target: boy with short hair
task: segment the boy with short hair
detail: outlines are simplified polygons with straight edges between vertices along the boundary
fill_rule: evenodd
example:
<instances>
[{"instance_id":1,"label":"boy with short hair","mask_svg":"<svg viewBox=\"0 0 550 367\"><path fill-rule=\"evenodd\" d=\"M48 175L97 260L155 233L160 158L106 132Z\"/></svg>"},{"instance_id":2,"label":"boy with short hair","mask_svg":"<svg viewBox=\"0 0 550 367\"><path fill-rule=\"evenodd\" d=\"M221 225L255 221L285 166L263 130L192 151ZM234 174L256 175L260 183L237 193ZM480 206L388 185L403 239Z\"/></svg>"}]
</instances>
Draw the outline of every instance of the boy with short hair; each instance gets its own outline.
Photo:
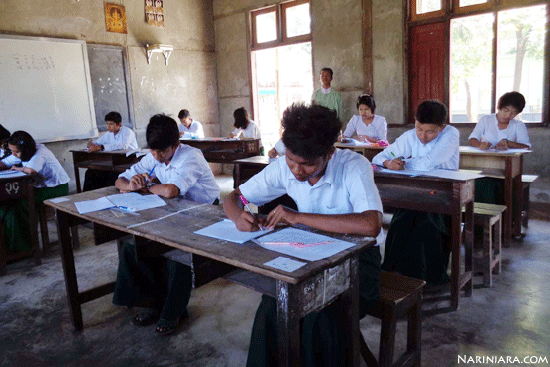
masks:
<instances>
[{"instance_id":1,"label":"boy with short hair","mask_svg":"<svg viewBox=\"0 0 550 367\"><path fill-rule=\"evenodd\" d=\"M396 271L404 275L425 280L431 284L441 284L448 282L447 269L449 257L448 236L449 216L403 209L398 209L393 215L386 239L384 262L381 268L388 271ZM373 158L373 163L394 170L406 169L427 171L437 169L457 170L459 166L459 133L457 129L445 124L447 116L447 109L441 102L429 100L423 102L419 105L415 114L415 129L405 132L392 144Z\"/></svg>"},{"instance_id":2,"label":"boy with short hair","mask_svg":"<svg viewBox=\"0 0 550 367\"><path fill-rule=\"evenodd\" d=\"M106 151L110 151L122 149L139 149L134 131L126 126L122 126L122 118L119 112L111 111L105 116L105 120L108 132L104 134L95 141L90 140L87 147L89 152ZM83 191L88 191L109 186L113 186L119 174L115 172L109 172L91 169L86 170Z\"/></svg>"},{"instance_id":3,"label":"boy with short hair","mask_svg":"<svg viewBox=\"0 0 550 367\"><path fill-rule=\"evenodd\" d=\"M524 96L520 93L515 91L506 93L499 98L497 106L497 113L483 116L477 124L469 137L469 141L470 145L485 150L491 148L495 148L499 150L505 150L509 148L521 148L529 149L531 146L525 124L521 121L515 119L516 116L522 112L526 104Z\"/></svg>"},{"instance_id":4,"label":"boy with short hair","mask_svg":"<svg viewBox=\"0 0 550 367\"><path fill-rule=\"evenodd\" d=\"M180 197L200 203L215 204L219 202L220 190L216 183L210 168L199 149L179 143L179 131L175 120L163 114L158 114L151 118L146 131L146 137L150 152L142 160L120 175L115 184L122 192L137 191L146 191L167 198ZM132 323L138 326L147 326L159 320L155 332L159 335L169 335L176 331L181 320L187 313L186 309L190 296L192 281L192 275L189 267L160 256L137 257L135 243L124 243L120 251L120 260L113 300L114 304L128 307L145 306L134 316Z\"/></svg>"},{"instance_id":5,"label":"boy with short hair","mask_svg":"<svg viewBox=\"0 0 550 367\"><path fill-rule=\"evenodd\" d=\"M277 223L301 224L329 232L355 234L375 237L379 234L382 216L382 204L374 182L372 168L366 158L351 151L335 149L333 145L337 140L341 126L335 111L319 105L306 106L300 104L289 107L284 113L282 121L284 129L282 140L286 148L286 155L278 159L231 193L224 201L224 211L240 231L255 231L260 224L273 229ZM337 323L338 307L336 303L320 311L309 314L302 320L302 339L303 343L302 366L341 366L345 357L343 342L346 327ZM248 357L247 366L264 366L277 365L276 299L264 295L255 317ZM380 254L378 247L366 249L360 256L359 262L360 280L360 317L364 316L367 309L373 305L378 296L378 281ZM269 213L265 221L259 222L249 213L243 210L238 201L241 194L251 203L262 205L286 193L297 203L298 211L279 205Z\"/></svg>"},{"instance_id":6,"label":"boy with short hair","mask_svg":"<svg viewBox=\"0 0 550 367\"><path fill-rule=\"evenodd\" d=\"M182 124L178 124L178 128L180 133L180 137L187 138L204 138L205 136L202 125L200 122L192 118L191 118L189 110L183 109L178 114L178 118Z\"/></svg>"}]
</instances>

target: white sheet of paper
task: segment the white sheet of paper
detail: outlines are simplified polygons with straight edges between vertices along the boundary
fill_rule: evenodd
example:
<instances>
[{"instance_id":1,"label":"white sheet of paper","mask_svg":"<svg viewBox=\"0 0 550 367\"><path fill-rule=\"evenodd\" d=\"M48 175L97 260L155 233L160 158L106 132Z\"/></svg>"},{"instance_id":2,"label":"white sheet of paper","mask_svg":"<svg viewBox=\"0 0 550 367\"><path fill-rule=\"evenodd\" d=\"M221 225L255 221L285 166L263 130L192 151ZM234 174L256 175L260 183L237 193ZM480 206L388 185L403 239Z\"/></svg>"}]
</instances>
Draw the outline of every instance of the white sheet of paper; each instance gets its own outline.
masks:
<instances>
[{"instance_id":1,"label":"white sheet of paper","mask_svg":"<svg viewBox=\"0 0 550 367\"><path fill-rule=\"evenodd\" d=\"M194 232L196 234L215 238L238 243L243 243L262 235L271 232L271 230L258 231L254 232L242 232L237 229L235 225L232 221L228 219L224 219L224 220Z\"/></svg>"},{"instance_id":2,"label":"white sheet of paper","mask_svg":"<svg viewBox=\"0 0 550 367\"><path fill-rule=\"evenodd\" d=\"M268 262L264 263L264 265L291 273L292 272L305 265L307 263L284 257L278 257Z\"/></svg>"},{"instance_id":3,"label":"white sheet of paper","mask_svg":"<svg viewBox=\"0 0 550 367\"><path fill-rule=\"evenodd\" d=\"M105 197L97 199L78 202L75 202L75 205L79 213L79 214L83 214L87 213L101 210L114 207L115 206L110 200Z\"/></svg>"},{"instance_id":4,"label":"white sheet of paper","mask_svg":"<svg viewBox=\"0 0 550 367\"><path fill-rule=\"evenodd\" d=\"M354 243L343 241L326 236L310 232L295 228L285 228L281 230L262 237L254 242L264 248L294 257L310 261L315 261L329 257L341 251L355 246ZM267 245L266 242L300 242L306 244L311 244L325 241L329 243L300 248L296 248L292 246L284 245Z\"/></svg>"},{"instance_id":5,"label":"white sheet of paper","mask_svg":"<svg viewBox=\"0 0 550 367\"><path fill-rule=\"evenodd\" d=\"M500 150L493 148L491 148L486 150L482 150L482 149L470 146L460 146L459 148L460 152L481 152L496 153L507 154L524 153L528 153L533 151L529 149L512 148L505 150Z\"/></svg>"},{"instance_id":6,"label":"white sheet of paper","mask_svg":"<svg viewBox=\"0 0 550 367\"><path fill-rule=\"evenodd\" d=\"M26 176L26 173L20 171L4 170L5 171L0 171L0 177L2 178L6 178L17 177Z\"/></svg>"},{"instance_id":7,"label":"white sheet of paper","mask_svg":"<svg viewBox=\"0 0 550 367\"><path fill-rule=\"evenodd\" d=\"M68 201L70 200L70 198L64 197L58 197L56 198L50 199L50 201L54 203L58 203Z\"/></svg>"},{"instance_id":8,"label":"white sheet of paper","mask_svg":"<svg viewBox=\"0 0 550 367\"><path fill-rule=\"evenodd\" d=\"M111 201L114 206L127 208L133 211L139 211L149 209L166 205L165 201L157 195L142 195L138 193L132 192L130 193L116 194L107 196L107 199Z\"/></svg>"},{"instance_id":9,"label":"white sheet of paper","mask_svg":"<svg viewBox=\"0 0 550 367\"><path fill-rule=\"evenodd\" d=\"M380 172L395 174L397 174L414 177L417 176L424 174L426 171L406 170L392 170L385 168L380 168L379 171Z\"/></svg>"}]
</instances>

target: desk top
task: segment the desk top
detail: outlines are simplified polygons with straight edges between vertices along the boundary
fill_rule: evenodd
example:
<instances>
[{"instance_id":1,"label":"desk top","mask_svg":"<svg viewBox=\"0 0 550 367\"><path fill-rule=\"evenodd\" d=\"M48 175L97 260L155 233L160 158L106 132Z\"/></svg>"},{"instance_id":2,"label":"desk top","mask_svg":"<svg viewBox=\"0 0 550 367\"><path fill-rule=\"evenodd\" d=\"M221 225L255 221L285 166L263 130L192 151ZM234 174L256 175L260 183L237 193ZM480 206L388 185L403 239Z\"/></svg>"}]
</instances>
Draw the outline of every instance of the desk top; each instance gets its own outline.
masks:
<instances>
[{"instance_id":1,"label":"desk top","mask_svg":"<svg viewBox=\"0 0 550 367\"><path fill-rule=\"evenodd\" d=\"M126 153L132 151L131 149L123 149L108 151L102 151L90 152L85 148L81 149L74 149L69 151L77 153L103 154L118 154L122 155L122 154L126 155Z\"/></svg>"},{"instance_id":2,"label":"desk top","mask_svg":"<svg viewBox=\"0 0 550 367\"><path fill-rule=\"evenodd\" d=\"M254 156L252 157L251 157L240 159L235 160L234 163L243 163L261 166L265 166L272 162L271 161L275 160L270 158L266 156Z\"/></svg>"},{"instance_id":3,"label":"desk top","mask_svg":"<svg viewBox=\"0 0 550 367\"><path fill-rule=\"evenodd\" d=\"M50 200L45 201L45 204L72 215L115 229L131 234L149 239L199 255L203 256L290 283L296 284L319 272L342 262L361 251L375 244L375 239L369 238L332 234L314 230L312 231L358 244L351 248L325 259L313 262L308 262L302 267L291 273L263 265L263 264L280 256L289 257L282 254L264 249L249 241L244 244L240 244L198 235L193 232L224 219L225 215L221 207L207 204L201 204L178 198L166 200L167 206L142 211L135 213L123 213L119 211L109 209L85 214L79 214L73 202L95 199L119 192L114 186L68 196L69 201L54 203Z\"/></svg>"},{"instance_id":4,"label":"desk top","mask_svg":"<svg viewBox=\"0 0 550 367\"><path fill-rule=\"evenodd\" d=\"M526 149L511 149L499 151L500 150L481 150L481 149L469 146L460 146L459 149L460 154L483 155L500 156L504 156L521 155L532 152L532 150Z\"/></svg>"}]
</instances>

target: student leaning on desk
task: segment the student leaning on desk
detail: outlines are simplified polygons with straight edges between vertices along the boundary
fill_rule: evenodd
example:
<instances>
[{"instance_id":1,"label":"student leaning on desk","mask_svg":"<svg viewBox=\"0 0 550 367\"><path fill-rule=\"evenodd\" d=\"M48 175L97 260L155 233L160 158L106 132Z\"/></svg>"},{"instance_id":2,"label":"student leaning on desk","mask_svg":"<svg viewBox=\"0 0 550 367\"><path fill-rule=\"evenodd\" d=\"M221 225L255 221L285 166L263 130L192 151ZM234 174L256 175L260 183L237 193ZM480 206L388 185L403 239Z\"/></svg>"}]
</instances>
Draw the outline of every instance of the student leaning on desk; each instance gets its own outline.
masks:
<instances>
[{"instance_id":1,"label":"student leaning on desk","mask_svg":"<svg viewBox=\"0 0 550 367\"><path fill-rule=\"evenodd\" d=\"M199 149L179 143L179 131L175 120L162 114L151 117L145 133L150 152L129 169L120 175L115 184L122 192L137 191L146 191L167 198L180 197L200 203L217 204L219 200L220 190L215 181L212 171ZM158 255L137 256L135 245L132 241L123 243L120 253L120 259L113 299L114 304L128 307L139 306L144 307L132 318L132 323L139 326L146 326L158 321L155 331L160 335L168 335L173 333L187 313L187 306L190 296L192 281L192 275L189 267Z\"/></svg>"},{"instance_id":2,"label":"student leaning on desk","mask_svg":"<svg viewBox=\"0 0 550 367\"><path fill-rule=\"evenodd\" d=\"M95 141L89 140L87 148L89 152L106 151L110 151L122 149L138 149L138 146L135 134L131 129L122 125L122 116L117 112L111 111L105 116L105 120L108 132L104 134ZM83 191L88 191L113 185L119 175L115 172L109 172L91 169L87 169L84 182Z\"/></svg>"},{"instance_id":3,"label":"student leaning on desk","mask_svg":"<svg viewBox=\"0 0 550 367\"><path fill-rule=\"evenodd\" d=\"M393 215L386 239L384 262L381 269L395 271L408 276L425 280L431 284L440 284L448 282L447 269L449 257L448 237L449 233L450 217L442 215L403 209L398 209ZM406 169L427 171L435 169L444 169L455 170L459 169L459 133L457 129L445 124L447 113L446 107L438 101L424 101L419 105L415 114L415 129L405 132L392 144L373 158L373 163L394 170Z\"/></svg>"},{"instance_id":4,"label":"student leaning on desk","mask_svg":"<svg viewBox=\"0 0 550 367\"><path fill-rule=\"evenodd\" d=\"M492 148L499 150L506 150L510 148L529 149L531 145L525 124L521 121L514 119L518 114L522 112L526 104L524 96L520 93L515 91L506 93L499 98L497 105L497 113L489 115L483 116L477 124L469 137L469 141L470 145L485 150ZM476 180L475 187L475 201L479 202L495 204L504 204L504 185L503 180L496 178L485 177Z\"/></svg>"},{"instance_id":5,"label":"student leaning on desk","mask_svg":"<svg viewBox=\"0 0 550 367\"><path fill-rule=\"evenodd\" d=\"M382 217L382 206L378 191L374 183L372 167L366 158L349 150L338 150L333 145L337 139L341 126L336 112L319 105L306 106L301 104L291 106L284 112L282 122L284 129L282 140L286 148L286 155L277 159L263 170L231 193L224 201L224 211L240 231L255 231L262 225L272 229L277 223L301 224L329 232L354 234L375 237L379 234ZM345 364L345 346L341 344L345 341L346 326L338 322L338 303L334 303L321 311L309 314L303 320L301 335L302 341L301 366L341 366ZM276 300L264 295L257 311L252 332L247 366L277 366ZM363 252L359 259L360 285L360 315L362 318L378 298L378 277L380 269L380 252L377 246ZM298 212L280 205L268 214L267 219L261 221L241 207L239 198L241 194L250 202L259 206L287 193L297 204Z\"/></svg>"},{"instance_id":6,"label":"student leaning on desk","mask_svg":"<svg viewBox=\"0 0 550 367\"><path fill-rule=\"evenodd\" d=\"M7 144L8 139L11 135L9 131L0 124L0 170L4 170L8 169L13 166L21 163L20 159L11 154L11 151L8 149Z\"/></svg>"},{"instance_id":7,"label":"student leaning on desk","mask_svg":"<svg viewBox=\"0 0 550 367\"><path fill-rule=\"evenodd\" d=\"M378 143L380 140L387 141L387 123L384 117L379 115L375 115L376 105L374 98L368 94L364 94L357 97L356 105L359 115L354 115L348 123L342 137L339 137L339 141L343 138L354 138L362 142L371 143Z\"/></svg>"},{"instance_id":8,"label":"student leaning on desk","mask_svg":"<svg viewBox=\"0 0 550 367\"><path fill-rule=\"evenodd\" d=\"M192 118L191 117L189 111L183 108L178 114L178 119L180 120L180 124L178 124L179 134L180 132L180 137L187 138L203 138L205 137L202 125L200 122Z\"/></svg>"},{"instance_id":9,"label":"student leaning on desk","mask_svg":"<svg viewBox=\"0 0 550 367\"><path fill-rule=\"evenodd\" d=\"M35 187L35 202L39 204L48 199L68 194L68 187L69 177L53 153L41 144L37 144L30 134L24 131L16 131L7 139L8 147L14 157L21 160L22 167L12 166L11 169L29 174L36 174L38 178ZM0 208L0 220L2 220L5 239L8 250L23 251L31 248L31 241L29 228L28 211L35 208L27 208L27 202L22 199L6 202Z\"/></svg>"}]
</instances>

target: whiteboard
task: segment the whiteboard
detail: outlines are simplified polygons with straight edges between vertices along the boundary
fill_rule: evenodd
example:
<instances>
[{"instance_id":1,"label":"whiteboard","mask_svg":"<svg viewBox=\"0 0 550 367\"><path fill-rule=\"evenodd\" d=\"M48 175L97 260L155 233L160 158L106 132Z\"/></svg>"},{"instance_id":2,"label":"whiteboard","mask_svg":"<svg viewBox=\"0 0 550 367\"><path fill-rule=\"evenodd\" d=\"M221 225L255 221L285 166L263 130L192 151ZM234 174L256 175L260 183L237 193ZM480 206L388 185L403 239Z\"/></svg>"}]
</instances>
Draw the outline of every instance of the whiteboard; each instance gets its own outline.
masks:
<instances>
[{"instance_id":1,"label":"whiteboard","mask_svg":"<svg viewBox=\"0 0 550 367\"><path fill-rule=\"evenodd\" d=\"M86 45L85 41L5 35L0 35L0 123L11 132L23 130L31 134L37 142L48 142L75 139L84 139L98 135L96 123Z\"/></svg>"}]
</instances>

